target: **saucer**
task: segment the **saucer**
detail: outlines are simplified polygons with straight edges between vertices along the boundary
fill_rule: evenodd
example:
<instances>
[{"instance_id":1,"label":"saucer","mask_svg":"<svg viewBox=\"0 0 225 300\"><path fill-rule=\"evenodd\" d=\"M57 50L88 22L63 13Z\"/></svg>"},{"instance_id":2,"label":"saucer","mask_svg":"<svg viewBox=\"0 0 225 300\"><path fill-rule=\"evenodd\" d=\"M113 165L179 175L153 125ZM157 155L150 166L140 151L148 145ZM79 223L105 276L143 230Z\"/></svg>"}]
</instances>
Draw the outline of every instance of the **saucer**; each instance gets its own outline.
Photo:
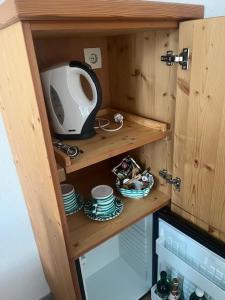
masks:
<instances>
[{"instance_id":1,"label":"saucer","mask_svg":"<svg viewBox=\"0 0 225 300\"><path fill-rule=\"evenodd\" d=\"M92 200L87 201L84 206L84 212L86 215L88 217L93 220L100 221L102 222L105 221L111 220L115 218L120 215L122 211L124 206L123 202L119 198L115 197L115 209L114 211L107 214L99 214L97 215L91 211L93 208L93 204Z\"/></svg>"}]
</instances>

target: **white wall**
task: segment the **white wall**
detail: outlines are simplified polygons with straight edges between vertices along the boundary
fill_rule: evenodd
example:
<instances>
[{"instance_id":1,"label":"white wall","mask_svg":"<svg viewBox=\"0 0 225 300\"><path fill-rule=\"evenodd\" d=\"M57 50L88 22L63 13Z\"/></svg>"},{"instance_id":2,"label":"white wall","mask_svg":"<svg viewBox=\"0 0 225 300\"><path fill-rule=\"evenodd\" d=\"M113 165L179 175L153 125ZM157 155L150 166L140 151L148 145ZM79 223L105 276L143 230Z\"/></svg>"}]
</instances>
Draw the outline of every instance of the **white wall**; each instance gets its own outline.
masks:
<instances>
[{"instance_id":1,"label":"white wall","mask_svg":"<svg viewBox=\"0 0 225 300\"><path fill-rule=\"evenodd\" d=\"M210 17L221 16L225 16L225 1L223 0L148 0L151 1L156 1L167 2L182 3L193 4L197 4L204 5L205 7L205 17Z\"/></svg>"},{"instance_id":2,"label":"white wall","mask_svg":"<svg viewBox=\"0 0 225 300\"><path fill-rule=\"evenodd\" d=\"M30 222L25 204L16 173L2 120L0 115L0 296L1 300L36 300L48 293L49 289L44 278L32 231ZM206 17L218 16L225 15L225 4L224 0L204 0L188 1L170 0L173 2L204 4L206 7L205 13ZM166 2L168 1L160 0Z\"/></svg>"}]
</instances>

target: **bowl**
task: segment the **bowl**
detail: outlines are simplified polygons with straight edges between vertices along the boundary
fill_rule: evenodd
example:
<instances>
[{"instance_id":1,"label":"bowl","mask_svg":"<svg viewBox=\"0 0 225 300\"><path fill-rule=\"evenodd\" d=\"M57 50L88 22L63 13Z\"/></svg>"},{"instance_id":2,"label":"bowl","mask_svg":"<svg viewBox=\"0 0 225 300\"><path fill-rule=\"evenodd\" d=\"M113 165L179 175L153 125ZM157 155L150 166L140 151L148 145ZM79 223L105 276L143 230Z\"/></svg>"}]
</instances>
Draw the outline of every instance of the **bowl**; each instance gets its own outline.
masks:
<instances>
[{"instance_id":1,"label":"bowl","mask_svg":"<svg viewBox=\"0 0 225 300\"><path fill-rule=\"evenodd\" d=\"M150 192L154 184L154 179L152 175L150 175L150 180L149 184L145 189L139 190L132 189L128 189L121 187L118 181L117 180L116 187L117 191L123 196L128 198L135 199L141 199L149 195Z\"/></svg>"}]
</instances>

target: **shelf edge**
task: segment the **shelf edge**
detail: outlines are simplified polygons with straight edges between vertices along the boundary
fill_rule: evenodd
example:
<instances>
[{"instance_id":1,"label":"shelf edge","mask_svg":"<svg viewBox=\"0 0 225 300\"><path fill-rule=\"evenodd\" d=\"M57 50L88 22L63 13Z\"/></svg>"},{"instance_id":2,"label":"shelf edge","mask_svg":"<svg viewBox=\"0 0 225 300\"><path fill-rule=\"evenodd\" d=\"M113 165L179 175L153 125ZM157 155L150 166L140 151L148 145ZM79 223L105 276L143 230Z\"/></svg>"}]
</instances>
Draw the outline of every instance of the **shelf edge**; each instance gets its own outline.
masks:
<instances>
[{"instance_id":1,"label":"shelf edge","mask_svg":"<svg viewBox=\"0 0 225 300\"><path fill-rule=\"evenodd\" d=\"M149 197L154 197L155 192L160 193L160 194L163 199L164 200L160 199L157 201L158 204L150 210L145 212L145 213L140 216L140 215L132 219L132 221L128 221L125 225L124 223L120 228L114 230L108 235L98 240L98 242L94 243L93 244L88 246L84 249L80 251L77 251L73 250L73 245L71 245L71 253L73 253L71 259L78 259L78 258L107 240L118 234L127 228L136 223L147 216L150 215L164 207L171 204L171 197L161 192L157 191L153 191ZM127 199L129 200L127 201L137 201L135 200ZM121 197L121 199L126 199L128 198Z\"/></svg>"}]
</instances>

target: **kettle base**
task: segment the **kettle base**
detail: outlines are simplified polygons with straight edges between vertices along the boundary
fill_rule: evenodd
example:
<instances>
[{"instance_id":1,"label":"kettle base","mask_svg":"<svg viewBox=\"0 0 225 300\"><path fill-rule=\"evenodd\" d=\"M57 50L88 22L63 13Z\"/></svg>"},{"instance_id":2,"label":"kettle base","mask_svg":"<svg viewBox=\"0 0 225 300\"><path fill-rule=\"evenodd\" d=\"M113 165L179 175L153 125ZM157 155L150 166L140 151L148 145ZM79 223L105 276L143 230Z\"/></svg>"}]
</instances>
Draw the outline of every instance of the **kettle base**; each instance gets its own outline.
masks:
<instances>
[{"instance_id":1,"label":"kettle base","mask_svg":"<svg viewBox=\"0 0 225 300\"><path fill-rule=\"evenodd\" d=\"M96 131L93 129L92 131L86 132L82 134L54 134L55 137L60 140L82 140L92 138L94 135L95 137Z\"/></svg>"}]
</instances>

